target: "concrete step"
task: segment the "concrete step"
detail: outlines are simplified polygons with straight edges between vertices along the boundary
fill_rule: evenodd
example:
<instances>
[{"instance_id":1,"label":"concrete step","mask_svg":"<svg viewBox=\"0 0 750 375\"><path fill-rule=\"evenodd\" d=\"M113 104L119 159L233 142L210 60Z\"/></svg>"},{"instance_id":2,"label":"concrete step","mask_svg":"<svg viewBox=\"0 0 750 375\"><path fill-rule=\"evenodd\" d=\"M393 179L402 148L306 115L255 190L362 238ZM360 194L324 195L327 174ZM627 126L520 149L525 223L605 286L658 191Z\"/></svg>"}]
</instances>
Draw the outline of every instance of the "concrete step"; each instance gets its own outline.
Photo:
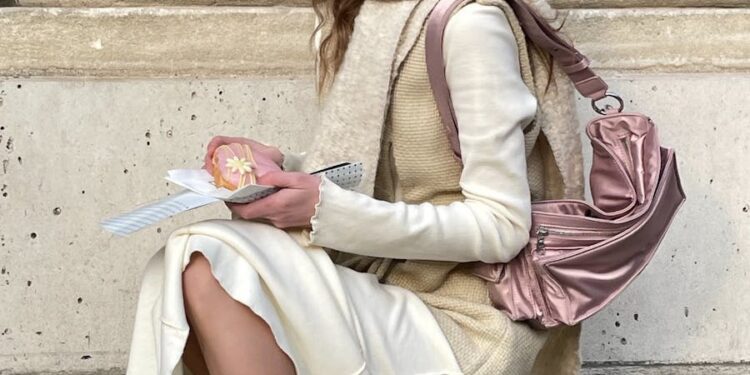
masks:
<instances>
[{"instance_id":1,"label":"concrete step","mask_svg":"<svg viewBox=\"0 0 750 375\"><path fill-rule=\"evenodd\" d=\"M599 366L584 363L584 367L580 375L704 375L708 374L733 375L745 375L750 374L750 364L744 363L704 364L699 365L687 364L663 364L641 365L600 366Z\"/></svg>"}]
</instances>

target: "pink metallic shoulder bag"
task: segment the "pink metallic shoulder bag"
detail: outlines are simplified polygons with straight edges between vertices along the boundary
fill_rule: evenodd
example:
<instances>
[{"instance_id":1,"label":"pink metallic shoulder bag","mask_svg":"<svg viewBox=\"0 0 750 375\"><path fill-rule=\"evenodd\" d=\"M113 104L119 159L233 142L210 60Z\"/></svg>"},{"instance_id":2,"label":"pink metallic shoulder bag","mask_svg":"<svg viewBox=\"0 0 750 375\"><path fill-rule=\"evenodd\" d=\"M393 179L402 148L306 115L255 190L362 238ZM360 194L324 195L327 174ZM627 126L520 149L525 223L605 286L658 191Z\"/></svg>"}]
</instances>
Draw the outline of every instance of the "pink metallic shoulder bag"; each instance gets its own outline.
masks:
<instances>
[{"instance_id":1,"label":"pink metallic shoulder bag","mask_svg":"<svg viewBox=\"0 0 750 375\"><path fill-rule=\"evenodd\" d=\"M534 328L542 329L565 325L574 325L596 313L609 303L639 275L653 256L678 209L685 200L677 168L674 150L660 145L653 122L647 115L634 112L622 112L624 102L618 96L607 92L608 85L588 67L590 60L557 35L550 25L521 0L506 0L518 18L526 35L538 46L552 54L582 95L592 99L592 106L599 115L588 122L586 131L593 148L590 188L594 204L570 199L532 201L532 228L528 245L511 262L490 264L476 262L473 273L488 281L490 298L495 306L515 320L526 321ZM426 40L426 58L430 83L454 153L459 161L461 156L456 121L446 80L442 51L443 33L449 17L462 0L441 0L433 9L428 20ZM606 96L619 100L619 108L598 109L596 102Z\"/></svg>"}]
</instances>

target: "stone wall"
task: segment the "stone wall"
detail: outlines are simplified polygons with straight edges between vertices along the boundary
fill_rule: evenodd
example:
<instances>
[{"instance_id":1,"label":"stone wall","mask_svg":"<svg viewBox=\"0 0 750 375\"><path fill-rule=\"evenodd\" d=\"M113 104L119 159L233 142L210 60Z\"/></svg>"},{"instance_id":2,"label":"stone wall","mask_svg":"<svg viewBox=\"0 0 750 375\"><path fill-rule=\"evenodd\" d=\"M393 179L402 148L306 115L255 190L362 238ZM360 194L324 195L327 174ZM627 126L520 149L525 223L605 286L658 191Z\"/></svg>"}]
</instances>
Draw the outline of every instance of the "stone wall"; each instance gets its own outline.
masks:
<instances>
[{"instance_id":1,"label":"stone wall","mask_svg":"<svg viewBox=\"0 0 750 375\"><path fill-rule=\"evenodd\" d=\"M315 17L307 2L296 0L19 0L17 6L0 8L0 280L0 374L37 373L122 373L125 365L140 274L145 263L175 227L205 218L230 216L221 205L202 208L174 218L126 238L114 237L98 228L99 219L178 190L161 179L167 168L200 166L206 142L215 134L245 135L292 150L304 149L305 129L316 125L312 55L308 44ZM750 196L747 169L750 140L750 113L746 99L750 91L750 2L739 0L708 1L692 0L557 0L552 3L569 13L564 30L592 61L592 65L625 100L627 110L647 112L656 122L663 142L676 148L681 175L688 199L649 267L610 307L584 323L583 352L588 374L680 373L695 374L718 371L737 374L750 372L742 363L750 360L750 323L747 275L750 270ZM593 115L589 101L580 98L578 111L583 122Z\"/></svg>"},{"instance_id":2,"label":"stone wall","mask_svg":"<svg viewBox=\"0 0 750 375\"><path fill-rule=\"evenodd\" d=\"M103 7L126 6L154 6L158 7L169 6L260 6L283 5L309 6L309 2L300 0L128 0L16 0L15 4L21 6L64 7ZM549 3L558 8L624 8L647 7L708 7L712 8L721 7L750 7L750 3L746 0L663 0L659 1L647 0L549 0ZM6 4L11 5L15 3L11 0L6 0Z\"/></svg>"}]
</instances>

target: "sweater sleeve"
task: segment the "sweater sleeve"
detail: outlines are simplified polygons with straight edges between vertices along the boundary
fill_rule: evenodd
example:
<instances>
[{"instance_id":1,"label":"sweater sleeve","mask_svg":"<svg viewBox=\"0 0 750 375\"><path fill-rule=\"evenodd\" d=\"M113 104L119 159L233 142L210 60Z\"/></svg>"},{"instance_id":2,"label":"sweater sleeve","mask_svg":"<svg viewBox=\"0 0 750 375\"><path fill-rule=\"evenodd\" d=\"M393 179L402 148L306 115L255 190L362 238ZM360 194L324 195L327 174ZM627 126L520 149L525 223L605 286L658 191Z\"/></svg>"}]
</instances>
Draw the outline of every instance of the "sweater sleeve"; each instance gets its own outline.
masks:
<instances>
[{"instance_id":1,"label":"sweater sleeve","mask_svg":"<svg viewBox=\"0 0 750 375\"><path fill-rule=\"evenodd\" d=\"M536 115L537 101L522 81L516 41L504 12L495 6L471 3L459 9L448 21L443 41L447 80L459 128L459 137L464 165L459 181L465 200L439 206L428 202L412 204L379 200L358 192L343 189L323 176L320 186L320 198L311 221L311 230L305 230L310 243L349 253L390 258L453 261L507 262L517 255L528 241L531 222L530 193L527 180L523 129Z\"/></svg>"}]
</instances>

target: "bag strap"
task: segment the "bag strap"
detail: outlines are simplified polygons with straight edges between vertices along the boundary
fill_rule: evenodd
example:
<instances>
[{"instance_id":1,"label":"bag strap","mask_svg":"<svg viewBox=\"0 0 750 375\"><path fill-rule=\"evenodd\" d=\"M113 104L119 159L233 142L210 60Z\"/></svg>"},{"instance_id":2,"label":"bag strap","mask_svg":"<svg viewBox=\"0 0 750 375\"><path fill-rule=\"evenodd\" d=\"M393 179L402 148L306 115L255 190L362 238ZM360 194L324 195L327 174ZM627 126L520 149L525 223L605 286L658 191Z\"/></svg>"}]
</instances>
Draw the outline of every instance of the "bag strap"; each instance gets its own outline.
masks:
<instances>
[{"instance_id":1,"label":"bag strap","mask_svg":"<svg viewBox=\"0 0 750 375\"><path fill-rule=\"evenodd\" d=\"M582 95L592 99L592 103L607 96L608 85L589 68L590 60L570 44L561 38L556 30L522 0L504 0L510 5L519 21L524 33L533 43L553 56L574 84L578 92ZM443 58L443 38L446 25L455 8L465 0L440 0L434 7L429 16L427 25L425 45L425 55L428 75L434 96L455 157L461 163L461 155L454 109L450 99L450 95L447 83Z\"/></svg>"}]
</instances>

